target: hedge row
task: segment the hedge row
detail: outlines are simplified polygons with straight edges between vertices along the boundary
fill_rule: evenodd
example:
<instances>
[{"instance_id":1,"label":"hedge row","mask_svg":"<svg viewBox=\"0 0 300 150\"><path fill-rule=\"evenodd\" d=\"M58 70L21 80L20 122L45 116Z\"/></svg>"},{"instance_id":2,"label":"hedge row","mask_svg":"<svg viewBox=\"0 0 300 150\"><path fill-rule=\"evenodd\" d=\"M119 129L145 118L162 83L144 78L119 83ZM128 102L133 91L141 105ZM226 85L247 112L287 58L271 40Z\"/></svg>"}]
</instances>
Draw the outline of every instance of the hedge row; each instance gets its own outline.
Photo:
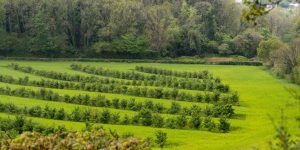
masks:
<instances>
[{"instance_id":1,"label":"hedge row","mask_svg":"<svg viewBox=\"0 0 300 150\"><path fill-rule=\"evenodd\" d=\"M153 114L151 110L146 109L142 109L139 113L131 117L125 114L125 116L121 118L119 113L112 113L108 110L98 111L99 110L84 109L84 110L77 107L73 109L71 113L66 113L63 108L58 110L55 108L51 108L47 106L43 108L39 106L34 106L29 108L25 107L19 107L13 104L5 103L0 103L0 112L10 113L15 114L22 114L28 116L34 117L38 117L50 119L63 120L81 122L101 123L108 124L116 124L127 125L129 124L134 125L151 126L159 128L166 127L164 128L179 129L208 129L209 131L220 132L228 132L230 128L230 124L228 123L227 119L223 117L219 119L219 124L217 124L209 117L201 117L195 113L190 117L183 115L172 117L165 118L158 114Z\"/></svg>"},{"instance_id":2,"label":"hedge row","mask_svg":"<svg viewBox=\"0 0 300 150\"><path fill-rule=\"evenodd\" d=\"M239 65L258 66L262 66L263 64L262 62L256 61L234 61L214 62L210 62L203 59L197 60L175 60L170 58L170 59L124 59L103 59L83 58L43 58L23 57L0 57L0 59L5 60L16 60L35 61L72 61L91 62L114 62L133 63L159 63L178 64L204 64L223 65Z\"/></svg>"},{"instance_id":3,"label":"hedge row","mask_svg":"<svg viewBox=\"0 0 300 150\"><path fill-rule=\"evenodd\" d=\"M218 78L214 78L206 71L198 73L196 72L192 73L184 72L175 72L176 77L164 76L168 74L158 74L161 76L140 74L133 72L123 72L111 70L106 68L98 67L87 66L83 66L79 64L72 64L71 67L74 70L83 72L88 73L94 75L110 76L116 78L133 80L132 85L157 86L168 86L166 87L185 89L205 91L211 91L216 90L222 92L228 92L229 90L229 86L221 83L221 80ZM190 79L193 78L198 77L204 80L202 80ZM178 77L184 77L184 79L182 78L175 78ZM188 76L191 75L191 77Z\"/></svg>"},{"instance_id":4,"label":"hedge row","mask_svg":"<svg viewBox=\"0 0 300 150\"><path fill-rule=\"evenodd\" d=\"M77 74L74 75L74 74L63 73L52 71L36 70L29 66L19 66L18 64L12 63L8 65L8 67L25 73L28 73L36 75L53 79L68 81L83 82L98 82L106 84L110 84L109 83L113 84L118 81L116 81L108 78L99 78L95 76L84 76Z\"/></svg>"},{"instance_id":5,"label":"hedge row","mask_svg":"<svg viewBox=\"0 0 300 150\"><path fill-rule=\"evenodd\" d=\"M63 89L81 90L83 91L100 92L107 93L122 94L136 96L152 98L163 99L167 99L183 101L205 102L206 103L215 103L220 102L224 103L237 104L239 100L239 98L236 92L232 93L224 94L219 93L221 92L205 92L204 94L199 92L196 94L192 94L188 92L183 91L179 91L176 89L151 88L146 87L130 86L109 84L93 83L77 83L71 82L51 81L49 80L31 81L28 77L15 79L11 76L0 76L0 82L11 83L23 85L31 85L42 87L47 87Z\"/></svg>"},{"instance_id":6,"label":"hedge row","mask_svg":"<svg viewBox=\"0 0 300 150\"><path fill-rule=\"evenodd\" d=\"M5 137L2 137L6 134L5 133L9 135L11 139L22 133L28 131L32 131L42 133L47 135L49 134L61 132L67 131L65 130L67 129L63 126L59 126L55 127L54 126L46 127L39 124L29 119L26 119L24 116L20 115L21 116L16 116L15 119L7 118L8 119L2 118L0 118L0 141L0 145L5 144L1 142Z\"/></svg>"},{"instance_id":7,"label":"hedge row","mask_svg":"<svg viewBox=\"0 0 300 150\"><path fill-rule=\"evenodd\" d=\"M84 82L88 82L90 83L95 82L105 84L119 84L123 85L142 86L155 86L159 87L162 86L166 86L172 88L186 89L204 91L219 91L224 93L229 91L229 86L221 83L219 79L211 80L200 80L182 79L160 76L148 76L141 74L138 75L137 78L144 78L140 80L138 79L131 79L134 81L118 80L110 78L101 78L94 76L84 76L77 74L72 75L67 73L63 73L52 71L46 71L33 69L32 67L24 67L17 64L11 63L8 67L12 68L12 69L24 72L29 73L48 78L67 81ZM86 68L86 67L79 71L90 73L95 73L95 68L90 67ZM133 78L127 76L131 73L121 72L120 73L121 78Z\"/></svg>"},{"instance_id":8,"label":"hedge row","mask_svg":"<svg viewBox=\"0 0 300 150\"><path fill-rule=\"evenodd\" d=\"M72 70L82 71L84 72L91 73L97 75L105 76L122 79L133 80L156 80L157 78L157 76L153 75L146 75L132 71L133 72L122 72L122 71L107 69L109 68L97 67L98 68L87 66L83 66L80 64L71 64L70 66Z\"/></svg>"},{"instance_id":9,"label":"hedge row","mask_svg":"<svg viewBox=\"0 0 300 150\"><path fill-rule=\"evenodd\" d=\"M115 70L111 70L107 68L100 67L84 66L80 64L71 64L70 66L73 70L77 70L86 72L99 75L109 76L117 78L136 79L140 79L142 80L147 77L150 77L154 79L154 81L156 76L152 75L146 75L134 72L123 72ZM213 76L208 71L196 72L181 72L163 69L160 69L152 67L148 67L136 66L135 70L143 72L156 74L161 75L173 76L177 77L188 78L207 79L213 79ZM121 75L124 73L128 73L128 75Z\"/></svg>"},{"instance_id":10,"label":"hedge row","mask_svg":"<svg viewBox=\"0 0 300 150\"><path fill-rule=\"evenodd\" d=\"M142 72L154 74L161 75L172 76L186 78L206 79L214 79L213 75L211 74L207 71L191 72L182 72L170 70L157 68L153 67L137 66L136 65L135 70ZM220 83L220 78L216 79L217 83Z\"/></svg>"},{"instance_id":11,"label":"hedge row","mask_svg":"<svg viewBox=\"0 0 300 150\"><path fill-rule=\"evenodd\" d=\"M69 94L59 95L58 93L51 90L41 89L37 91L25 88L20 88L12 89L8 87L4 88L0 86L0 94L5 94L5 95L21 97L38 99L50 101L56 101L74 104L77 104L89 106L104 107L108 107L116 109L130 110L135 111L139 111L143 109L148 109L156 113L180 114L188 115L188 116L192 114L192 112L197 112L202 115L209 116L218 117L223 116L230 117L235 114L231 104L216 104L212 107L207 107L202 110L199 106L195 105L191 107L187 107L183 108L179 103L173 102L170 108L166 108L163 104L159 103L153 103L153 101L147 100L143 102L136 102L134 98L129 100L123 99L121 100L117 98L111 100L102 95L99 95L95 97L91 97L91 96L87 94L70 96Z\"/></svg>"}]
</instances>

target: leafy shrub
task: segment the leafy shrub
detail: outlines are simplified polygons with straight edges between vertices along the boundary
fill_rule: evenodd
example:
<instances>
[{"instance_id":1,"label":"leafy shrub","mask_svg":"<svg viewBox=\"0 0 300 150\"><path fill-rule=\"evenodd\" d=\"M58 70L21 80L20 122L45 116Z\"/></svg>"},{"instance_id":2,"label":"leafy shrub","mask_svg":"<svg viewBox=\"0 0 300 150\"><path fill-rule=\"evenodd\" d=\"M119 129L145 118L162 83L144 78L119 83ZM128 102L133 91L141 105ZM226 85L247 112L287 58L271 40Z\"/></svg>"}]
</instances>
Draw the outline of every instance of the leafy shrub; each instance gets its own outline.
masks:
<instances>
[{"instance_id":1,"label":"leafy shrub","mask_svg":"<svg viewBox=\"0 0 300 150\"><path fill-rule=\"evenodd\" d=\"M159 146L161 148L163 148L167 142L167 133L164 132L160 130L155 133L156 138L155 141Z\"/></svg>"},{"instance_id":2,"label":"leafy shrub","mask_svg":"<svg viewBox=\"0 0 300 150\"><path fill-rule=\"evenodd\" d=\"M230 125L227 120L226 118L222 117L219 119L219 127L218 127L220 131L224 133L229 131L230 129Z\"/></svg>"},{"instance_id":3,"label":"leafy shrub","mask_svg":"<svg viewBox=\"0 0 300 150\"><path fill-rule=\"evenodd\" d=\"M6 149L10 148L17 149L22 149L26 146L26 149L39 149L43 146L43 149L135 149L139 150L150 149L150 146L148 142L134 137L128 137L124 139L117 139L101 130L92 130L94 131L76 132L69 132L57 133L50 135L45 135L35 132L26 132L20 135L13 139L1 139L1 143L0 145L1 149Z\"/></svg>"}]
</instances>

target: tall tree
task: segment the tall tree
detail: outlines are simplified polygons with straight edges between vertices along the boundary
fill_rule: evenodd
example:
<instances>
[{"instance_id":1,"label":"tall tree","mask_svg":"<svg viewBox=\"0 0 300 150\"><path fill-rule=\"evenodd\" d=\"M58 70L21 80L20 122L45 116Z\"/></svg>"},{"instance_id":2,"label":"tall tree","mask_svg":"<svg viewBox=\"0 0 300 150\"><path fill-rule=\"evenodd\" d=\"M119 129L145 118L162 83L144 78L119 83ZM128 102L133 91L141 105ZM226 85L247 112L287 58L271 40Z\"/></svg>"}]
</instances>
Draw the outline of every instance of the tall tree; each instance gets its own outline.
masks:
<instances>
[{"instance_id":1,"label":"tall tree","mask_svg":"<svg viewBox=\"0 0 300 150\"><path fill-rule=\"evenodd\" d=\"M178 28L176 20L172 14L171 11L171 4L167 2L163 3L165 4L159 5L149 6L146 11L146 20L145 31L147 36L150 40L151 47L155 50L160 51L165 50L171 40L173 39L177 32L177 28Z\"/></svg>"}]
</instances>

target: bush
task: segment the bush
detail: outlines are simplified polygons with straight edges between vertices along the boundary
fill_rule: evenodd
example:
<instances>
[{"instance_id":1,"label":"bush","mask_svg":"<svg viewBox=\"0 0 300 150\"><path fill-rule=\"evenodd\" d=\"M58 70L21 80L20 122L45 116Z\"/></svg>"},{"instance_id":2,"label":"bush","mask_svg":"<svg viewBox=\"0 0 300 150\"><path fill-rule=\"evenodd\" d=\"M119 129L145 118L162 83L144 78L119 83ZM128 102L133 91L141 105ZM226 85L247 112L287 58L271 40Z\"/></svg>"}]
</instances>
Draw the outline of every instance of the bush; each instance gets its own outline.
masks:
<instances>
[{"instance_id":1,"label":"bush","mask_svg":"<svg viewBox=\"0 0 300 150\"><path fill-rule=\"evenodd\" d=\"M154 127L161 128L163 127L165 123L164 124L164 119L161 115L155 114L154 114L152 118L152 123Z\"/></svg>"},{"instance_id":2,"label":"bush","mask_svg":"<svg viewBox=\"0 0 300 150\"><path fill-rule=\"evenodd\" d=\"M219 131L220 131L224 133L229 131L230 129L230 125L227 120L227 119L223 117L219 119L219 126L218 127Z\"/></svg>"},{"instance_id":3,"label":"bush","mask_svg":"<svg viewBox=\"0 0 300 150\"><path fill-rule=\"evenodd\" d=\"M43 149L66 149L66 147L69 149L89 149L92 147L96 149L110 149L113 147L117 147L120 149L150 149L149 143L143 140L132 137L126 137L125 139L115 138L111 135L106 133L102 130L91 130L93 131L75 132L69 132L57 133L49 135L44 135L40 133L32 132L26 132L18 136L14 139L5 138L1 139L1 143L0 148L5 149L8 147L12 147L15 149L22 149L25 147L28 149L39 149L43 146ZM45 128L44 132L51 132L56 129ZM83 137L87 138L87 142L81 142Z\"/></svg>"},{"instance_id":4,"label":"bush","mask_svg":"<svg viewBox=\"0 0 300 150\"><path fill-rule=\"evenodd\" d=\"M111 121L109 121L113 124L118 124L120 121L120 114L118 113L113 113L111 117Z\"/></svg>"},{"instance_id":5,"label":"bush","mask_svg":"<svg viewBox=\"0 0 300 150\"><path fill-rule=\"evenodd\" d=\"M100 122L103 123L109 123L110 119L111 119L111 115L110 111L106 110L104 110L101 114L100 118Z\"/></svg>"},{"instance_id":6,"label":"bush","mask_svg":"<svg viewBox=\"0 0 300 150\"><path fill-rule=\"evenodd\" d=\"M82 117L82 115L81 117L82 113L79 107L76 107L72 112L69 117L70 120L75 121L81 121Z\"/></svg>"},{"instance_id":7,"label":"bush","mask_svg":"<svg viewBox=\"0 0 300 150\"><path fill-rule=\"evenodd\" d=\"M138 116L139 114L141 124L147 126L151 126L152 124L152 112L148 109L143 109L139 112Z\"/></svg>"},{"instance_id":8,"label":"bush","mask_svg":"<svg viewBox=\"0 0 300 150\"><path fill-rule=\"evenodd\" d=\"M229 117L229 118L233 116L234 114L234 109L233 109L231 104L218 104L214 105L212 109L213 113L212 111L214 117L222 116Z\"/></svg>"},{"instance_id":9,"label":"bush","mask_svg":"<svg viewBox=\"0 0 300 150\"><path fill-rule=\"evenodd\" d=\"M179 103L173 102L172 101L171 106L168 111L170 114L175 114L181 111L181 105Z\"/></svg>"},{"instance_id":10,"label":"bush","mask_svg":"<svg viewBox=\"0 0 300 150\"><path fill-rule=\"evenodd\" d=\"M186 126L187 122L187 117L184 115L180 115L176 117L176 122L177 128L184 128Z\"/></svg>"},{"instance_id":11,"label":"bush","mask_svg":"<svg viewBox=\"0 0 300 150\"><path fill-rule=\"evenodd\" d=\"M167 133L164 132L160 130L158 132L157 130L155 134L156 138L155 140L156 144L158 144L160 148L164 148L165 144L166 146L167 140Z\"/></svg>"},{"instance_id":12,"label":"bush","mask_svg":"<svg viewBox=\"0 0 300 150\"><path fill-rule=\"evenodd\" d=\"M192 116L189 123L191 128L198 129L201 127L202 120L201 119L199 115L192 115Z\"/></svg>"}]
</instances>

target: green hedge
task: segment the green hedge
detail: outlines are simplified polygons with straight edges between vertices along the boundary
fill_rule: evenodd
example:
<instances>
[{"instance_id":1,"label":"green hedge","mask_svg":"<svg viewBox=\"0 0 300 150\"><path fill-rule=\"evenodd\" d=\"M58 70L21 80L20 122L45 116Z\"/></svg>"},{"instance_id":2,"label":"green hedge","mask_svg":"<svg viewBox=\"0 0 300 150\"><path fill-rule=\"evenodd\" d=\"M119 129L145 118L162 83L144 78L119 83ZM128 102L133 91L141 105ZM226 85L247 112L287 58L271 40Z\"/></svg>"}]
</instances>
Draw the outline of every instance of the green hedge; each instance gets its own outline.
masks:
<instances>
[{"instance_id":1,"label":"green hedge","mask_svg":"<svg viewBox=\"0 0 300 150\"><path fill-rule=\"evenodd\" d=\"M262 62L256 61L234 61L214 62L209 62L203 59L197 60L175 60L170 58L160 59L106 59L86 58L44 58L24 57L0 57L0 60L15 60L34 61L72 61L91 62L115 62L134 63L160 63L179 64L203 64L222 65L238 65L257 66L262 66L263 64Z\"/></svg>"}]
</instances>

